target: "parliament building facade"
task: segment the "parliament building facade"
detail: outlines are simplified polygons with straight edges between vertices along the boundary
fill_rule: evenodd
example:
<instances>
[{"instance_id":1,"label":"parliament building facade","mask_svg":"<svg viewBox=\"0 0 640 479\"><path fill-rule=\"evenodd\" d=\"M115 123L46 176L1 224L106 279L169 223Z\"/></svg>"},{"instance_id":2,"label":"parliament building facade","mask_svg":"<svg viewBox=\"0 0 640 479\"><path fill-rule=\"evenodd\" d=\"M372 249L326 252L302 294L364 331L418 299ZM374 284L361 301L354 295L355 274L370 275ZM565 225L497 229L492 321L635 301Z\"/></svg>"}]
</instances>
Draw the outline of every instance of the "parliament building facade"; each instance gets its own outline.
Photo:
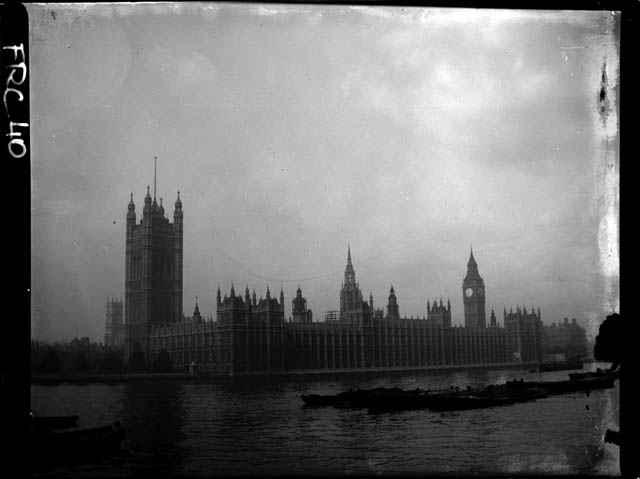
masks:
<instances>
[{"instance_id":1,"label":"parliament building facade","mask_svg":"<svg viewBox=\"0 0 640 479\"><path fill-rule=\"evenodd\" d=\"M515 313L504 310L503 326L498 325L493 309L486 325L485 287L472 251L467 266L467 273L463 280L464 326L452 325L450 301L427 301L426 315L421 318L401 317L395 290L391 285L385 309L375 309L372 294L364 301L352 262L349 247L342 286L339 293L340 310L320 321L315 321L299 286L292 301L292 316L286 320L284 292L281 287L278 297L273 297L267 286L265 297L258 297L246 287L243 293L236 293L233 284L223 297L218 286L215 318L202 318L197 302L192 316L186 318L182 311L183 212L179 192L175 205L172 224L165 215L164 209L147 190L142 220L136 224L135 206L131 197L127 213L124 324L125 360L141 352L149 365L162 350L168 353L176 370L196 367L200 373L228 375L271 373L312 370L365 369L391 369L531 363L540 361L542 353L542 324L539 313L518 308Z\"/></svg>"}]
</instances>

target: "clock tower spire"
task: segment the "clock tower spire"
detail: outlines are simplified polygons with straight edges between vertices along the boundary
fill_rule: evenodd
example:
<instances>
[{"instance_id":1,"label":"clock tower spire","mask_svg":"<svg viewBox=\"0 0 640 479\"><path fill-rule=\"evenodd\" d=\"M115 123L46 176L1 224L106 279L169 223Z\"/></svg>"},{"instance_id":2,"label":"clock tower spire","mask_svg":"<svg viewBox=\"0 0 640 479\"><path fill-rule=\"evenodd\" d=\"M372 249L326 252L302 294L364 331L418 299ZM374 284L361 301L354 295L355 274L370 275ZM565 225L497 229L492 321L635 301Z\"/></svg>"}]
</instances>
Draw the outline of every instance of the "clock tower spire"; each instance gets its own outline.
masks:
<instances>
[{"instance_id":1,"label":"clock tower spire","mask_svg":"<svg viewBox=\"0 0 640 479\"><path fill-rule=\"evenodd\" d=\"M465 323L465 327L486 327L485 293L484 282L478 271L478 266L474 257L472 247L469 260L467 266L467 273L463 281L462 287L464 308Z\"/></svg>"}]
</instances>

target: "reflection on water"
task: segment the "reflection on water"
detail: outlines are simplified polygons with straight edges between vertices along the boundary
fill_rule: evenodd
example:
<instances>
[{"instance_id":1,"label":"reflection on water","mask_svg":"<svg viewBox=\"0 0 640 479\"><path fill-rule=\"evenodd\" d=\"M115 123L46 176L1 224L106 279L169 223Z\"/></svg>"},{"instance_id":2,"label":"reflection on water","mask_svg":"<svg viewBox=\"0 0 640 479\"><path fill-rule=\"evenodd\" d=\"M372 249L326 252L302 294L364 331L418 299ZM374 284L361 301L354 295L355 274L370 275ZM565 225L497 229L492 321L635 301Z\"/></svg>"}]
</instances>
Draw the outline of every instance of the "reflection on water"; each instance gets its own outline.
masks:
<instances>
[{"instance_id":1,"label":"reflection on water","mask_svg":"<svg viewBox=\"0 0 640 479\"><path fill-rule=\"evenodd\" d=\"M589 396L582 394L554 396L538 401L497 408L455 412L406 411L380 415L368 415L365 410L343 410L331 408L304 408L300 394L333 393L351 388L391 387L433 389L487 385L518 377L547 380L566 378L567 371L539 374L511 369L322 377L233 379L204 382L165 380L144 380L115 384L32 386L32 409L42 415L79 414L82 426L121 420L127 429L122 456L91 465L80 465L70 469L47 471L47 476L62 472L72 476L111 475L124 477L141 473L158 475L375 474L457 472L469 474L475 472L578 474L619 475L618 446L603 443L606 428L618 429L619 388L592 392Z\"/></svg>"}]
</instances>

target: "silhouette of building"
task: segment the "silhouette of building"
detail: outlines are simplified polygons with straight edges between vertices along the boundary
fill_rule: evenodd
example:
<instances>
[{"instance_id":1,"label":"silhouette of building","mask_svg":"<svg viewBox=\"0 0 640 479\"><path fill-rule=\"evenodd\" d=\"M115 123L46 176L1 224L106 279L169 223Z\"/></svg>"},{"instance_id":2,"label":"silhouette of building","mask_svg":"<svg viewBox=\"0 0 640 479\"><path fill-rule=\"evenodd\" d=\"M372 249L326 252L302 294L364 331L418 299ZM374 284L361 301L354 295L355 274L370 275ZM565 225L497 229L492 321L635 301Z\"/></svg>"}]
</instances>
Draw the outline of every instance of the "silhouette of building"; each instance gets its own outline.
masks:
<instances>
[{"instance_id":1,"label":"silhouette of building","mask_svg":"<svg viewBox=\"0 0 640 479\"><path fill-rule=\"evenodd\" d=\"M583 356L587 355L589 351L587 338L585 329L578 325L576 319L573 317L570 323L568 318L564 318L564 322L556 325L555 321L551 326L544 326L543 333L543 352L546 354L564 353L566 357L579 356Z\"/></svg>"},{"instance_id":2,"label":"silhouette of building","mask_svg":"<svg viewBox=\"0 0 640 479\"><path fill-rule=\"evenodd\" d=\"M136 213L132 193L128 208L126 230L125 320L126 324L125 343L125 361L129 360L134 351L138 350L142 352L147 362L151 361L151 346L149 341L151 329L154 325L176 322L182 320L183 268L183 213L179 190L173 214L173 223L166 217L161 198L158 205L155 195L155 170L153 199L148 188L144 201L143 213L140 222L136 224Z\"/></svg>"},{"instance_id":3,"label":"silhouette of building","mask_svg":"<svg viewBox=\"0 0 640 479\"><path fill-rule=\"evenodd\" d=\"M504 364L527 361L530 344L536 344L525 324L518 332L523 351L520 355L509 354L508 332L495 323L495 313L490 327L452 325L450 300L445 306L442 300L427 303L427 316L420 318L400 316L400 306L394 287L390 288L385 315L383 309L375 309L371 292L368 303L363 301L348 247L345 277L340 293L341 309L328 315L324 321L313 322L304 297L299 286L292 302L292 319L284 321L284 293L281 288L279 300L272 298L268 286L266 298L256 299L255 290L251 296L247 286L244 297L237 295L232 284L229 295L222 297L218 287L216 319L202 320L197 304L192 316L177 322L153 325L150 332L151 357L165 349L178 369L185 369L194 361L201 372L230 375L301 370L371 368L381 369L434 367L450 365Z\"/></svg>"},{"instance_id":4,"label":"silhouette of building","mask_svg":"<svg viewBox=\"0 0 640 479\"><path fill-rule=\"evenodd\" d=\"M538 362L542 360L543 348L542 340L543 338L543 327L539 307L537 315L532 307L529 313L526 308L517 307L515 313L511 308L508 314L504 308L504 323L508 339L508 355L522 362Z\"/></svg>"},{"instance_id":5,"label":"silhouette of building","mask_svg":"<svg viewBox=\"0 0 640 479\"><path fill-rule=\"evenodd\" d=\"M486 327L485 296L485 291L484 282L478 271L478 266L474 258L472 248L467 267L467 273L463 281L462 288L463 292L464 318L465 326L470 327Z\"/></svg>"},{"instance_id":6,"label":"silhouette of building","mask_svg":"<svg viewBox=\"0 0 640 479\"><path fill-rule=\"evenodd\" d=\"M534 361L541 355L541 323L538 315L519 310L505 317L505 327L498 325L492 309L490 327L486 327L484 283L471 250L463 283L464 327L452 325L451 301L428 301L426 316L403 318L394 286L390 287L386 308L374 308L373 293L365 302L356 275L349 245L344 276L339 295L340 310L328 312L323 321L315 321L299 286L292 301L292 317L285 322L284 309L284 292L281 287L279 298L273 298L267 285L265 298L257 299L255 291L250 295L248 286L243 296L236 293L233 285L223 298L218 286L215 318L202 316L197 301L192 315L185 318L182 309L183 213L179 192L175 205L172 224L166 216L161 202L155 203L155 177L153 199L148 186L141 220L137 224L133 194L128 207L126 233L126 270L124 316L125 359L143 354L146 364L151 364L160 351L166 349L176 369L187 369L194 363L201 372L227 375L282 372L290 370L364 368L415 368L450 365L502 364ZM106 337L114 338L114 321L108 319Z\"/></svg>"},{"instance_id":7,"label":"silhouette of building","mask_svg":"<svg viewBox=\"0 0 640 479\"><path fill-rule=\"evenodd\" d=\"M124 345L124 325L123 306L122 297L118 300L114 298L108 298L106 301L106 311L105 334L104 345L110 347L119 348Z\"/></svg>"}]
</instances>

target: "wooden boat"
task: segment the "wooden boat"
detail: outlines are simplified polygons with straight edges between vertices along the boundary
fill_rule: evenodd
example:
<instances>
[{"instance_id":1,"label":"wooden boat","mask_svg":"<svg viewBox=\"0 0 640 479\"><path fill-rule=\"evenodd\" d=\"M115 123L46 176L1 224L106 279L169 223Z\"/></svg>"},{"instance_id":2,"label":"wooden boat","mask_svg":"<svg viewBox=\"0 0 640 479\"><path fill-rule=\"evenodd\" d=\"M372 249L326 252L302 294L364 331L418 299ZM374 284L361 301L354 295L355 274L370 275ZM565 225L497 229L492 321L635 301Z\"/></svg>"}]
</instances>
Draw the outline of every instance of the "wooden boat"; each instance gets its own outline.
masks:
<instances>
[{"instance_id":1,"label":"wooden boat","mask_svg":"<svg viewBox=\"0 0 640 479\"><path fill-rule=\"evenodd\" d=\"M334 407L342 409L361 408L371 408L380 403L393 402L400 401L398 402L412 401L425 392L419 389L405 391L399 388L377 388L375 389L366 391L351 398L344 398L335 403Z\"/></svg>"},{"instance_id":2,"label":"wooden boat","mask_svg":"<svg viewBox=\"0 0 640 479\"><path fill-rule=\"evenodd\" d=\"M323 395L317 394L301 395L301 398L307 407L313 407L332 406L340 408L365 407L367 399L373 394L391 394L395 392L401 392L402 390L398 388L381 388L350 390L331 395Z\"/></svg>"},{"instance_id":3,"label":"wooden boat","mask_svg":"<svg viewBox=\"0 0 640 479\"><path fill-rule=\"evenodd\" d=\"M617 378L612 375L603 375L605 376L587 377L558 381L534 382L523 383L526 385L538 387L546 389L551 394L562 394L574 392L587 392L592 390L610 388L614 387L614 383Z\"/></svg>"},{"instance_id":4,"label":"wooden boat","mask_svg":"<svg viewBox=\"0 0 640 479\"><path fill-rule=\"evenodd\" d=\"M32 433L37 432L51 432L57 429L71 428L78 427L77 423L79 420L79 416L38 416L38 417L31 415L30 421L31 431Z\"/></svg>"},{"instance_id":5,"label":"wooden boat","mask_svg":"<svg viewBox=\"0 0 640 479\"><path fill-rule=\"evenodd\" d=\"M30 453L33 464L69 462L81 462L111 455L119 451L121 442L125 435L126 431L119 421L104 426L85 428L77 428L78 416L46 417L31 417Z\"/></svg>"},{"instance_id":6,"label":"wooden boat","mask_svg":"<svg viewBox=\"0 0 640 479\"><path fill-rule=\"evenodd\" d=\"M521 384L514 388L509 384L493 386L480 390L463 391L455 394L435 395L428 400L428 409L436 411L451 411L493 407L502 406L545 398L548 396L548 391L543 388L534 386L523 387Z\"/></svg>"},{"instance_id":7,"label":"wooden boat","mask_svg":"<svg viewBox=\"0 0 640 479\"><path fill-rule=\"evenodd\" d=\"M374 396L370 398L368 405L368 414L377 414L398 411L423 409L428 408L434 398L443 398L461 394L463 392L451 390L430 391L408 391L403 394Z\"/></svg>"},{"instance_id":8,"label":"wooden boat","mask_svg":"<svg viewBox=\"0 0 640 479\"><path fill-rule=\"evenodd\" d=\"M577 373L569 373L570 380L579 380L593 378L599 378L610 377L619 378L619 370L613 371L609 371L598 368L595 372Z\"/></svg>"}]
</instances>

